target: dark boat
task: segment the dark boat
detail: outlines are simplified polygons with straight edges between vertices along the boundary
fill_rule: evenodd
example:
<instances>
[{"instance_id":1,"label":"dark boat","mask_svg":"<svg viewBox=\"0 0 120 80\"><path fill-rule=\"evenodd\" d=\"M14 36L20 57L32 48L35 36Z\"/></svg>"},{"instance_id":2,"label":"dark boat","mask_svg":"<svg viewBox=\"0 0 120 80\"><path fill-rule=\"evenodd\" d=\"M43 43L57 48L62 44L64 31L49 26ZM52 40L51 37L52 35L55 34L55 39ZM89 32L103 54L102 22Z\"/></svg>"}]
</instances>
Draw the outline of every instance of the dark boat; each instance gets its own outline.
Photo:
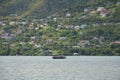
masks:
<instances>
[{"instance_id":1,"label":"dark boat","mask_svg":"<svg viewBox=\"0 0 120 80\"><path fill-rule=\"evenodd\" d=\"M60 55L56 55L51 58L55 59L66 59L66 56Z\"/></svg>"}]
</instances>

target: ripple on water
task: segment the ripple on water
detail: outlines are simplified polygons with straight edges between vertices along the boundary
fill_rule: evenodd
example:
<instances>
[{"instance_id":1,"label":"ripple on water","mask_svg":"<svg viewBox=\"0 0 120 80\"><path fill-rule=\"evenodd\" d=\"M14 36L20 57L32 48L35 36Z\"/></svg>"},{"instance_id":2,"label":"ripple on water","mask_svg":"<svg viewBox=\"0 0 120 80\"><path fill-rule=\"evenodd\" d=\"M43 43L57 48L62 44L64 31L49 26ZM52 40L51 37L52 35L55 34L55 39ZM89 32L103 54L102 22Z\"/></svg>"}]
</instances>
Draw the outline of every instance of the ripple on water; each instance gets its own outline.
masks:
<instances>
[{"instance_id":1,"label":"ripple on water","mask_svg":"<svg viewBox=\"0 0 120 80\"><path fill-rule=\"evenodd\" d=\"M0 62L0 80L120 80L119 71L120 73L120 66L119 61L120 63L120 57L105 57L101 58L97 57L68 57L67 59L63 60L54 60L49 57L16 57L7 57L1 58L0 56L0 59L2 59Z\"/></svg>"}]
</instances>

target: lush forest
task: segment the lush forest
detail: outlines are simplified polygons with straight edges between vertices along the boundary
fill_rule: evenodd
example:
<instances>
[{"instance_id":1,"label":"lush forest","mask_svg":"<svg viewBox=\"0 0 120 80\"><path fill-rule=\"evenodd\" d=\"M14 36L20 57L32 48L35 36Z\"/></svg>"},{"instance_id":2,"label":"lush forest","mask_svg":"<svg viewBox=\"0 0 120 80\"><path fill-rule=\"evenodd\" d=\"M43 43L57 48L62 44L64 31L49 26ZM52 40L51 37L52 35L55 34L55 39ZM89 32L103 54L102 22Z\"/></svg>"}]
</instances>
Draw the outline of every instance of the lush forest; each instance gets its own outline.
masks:
<instances>
[{"instance_id":1,"label":"lush forest","mask_svg":"<svg viewBox=\"0 0 120 80\"><path fill-rule=\"evenodd\" d=\"M83 56L85 55L96 56L120 56L120 4L120 0L1 0L0 3L0 55L6 56L7 55L14 55L35 56L48 56L61 54L63 55L67 55L71 56L75 54Z\"/></svg>"},{"instance_id":2,"label":"lush forest","mask_svg":"<svg viewBox=\"0 0 120 80\"><path fill-rule=\"evenodd\" d=\"M29 15L40 16L38 17L49 15L52 13L57 12L63 13L68 11L73 13L76 12L82 12L83 10L83 8L88 7L93 7L95 8L99 6L107 6L105 7L109 8L114 6L113 3L116 4L116 2L119 2L119 0L51 0L53 1L47 0L1 0L0 3L1 4L0 7L0 16L4 15L5 16L9 15L10 14L15 14L19 15L19 16L28 12L30 13L25 16Z\"/></svg>"}]
</instances>

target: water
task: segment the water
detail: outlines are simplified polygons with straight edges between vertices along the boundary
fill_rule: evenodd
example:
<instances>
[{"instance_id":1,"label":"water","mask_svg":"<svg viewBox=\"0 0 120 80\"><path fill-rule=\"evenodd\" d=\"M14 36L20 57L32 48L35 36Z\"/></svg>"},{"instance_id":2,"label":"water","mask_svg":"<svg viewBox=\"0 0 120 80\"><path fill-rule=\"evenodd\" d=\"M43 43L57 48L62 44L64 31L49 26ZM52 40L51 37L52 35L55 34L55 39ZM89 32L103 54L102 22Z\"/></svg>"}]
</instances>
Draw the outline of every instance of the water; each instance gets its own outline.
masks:
<instances>
[{"instance_id":1,"label":"water","mask_svg":"<svg viewBox=\"0 0 120 80\"><path fill-rule=\"evenodd\" d=\"M52 59L52 57L51 56L47 57L39 57L41 56L33 57L17 56L11 57L13 56L6 57L2 57L1 55L0 60L0 80L120 80L120 57L114 57L116 56L110 57L90 57L82 56L80 57L76 56L72 57L68 57L65 59L61 59L55 60L57 59Z\"/></svg>"}]
</instances>

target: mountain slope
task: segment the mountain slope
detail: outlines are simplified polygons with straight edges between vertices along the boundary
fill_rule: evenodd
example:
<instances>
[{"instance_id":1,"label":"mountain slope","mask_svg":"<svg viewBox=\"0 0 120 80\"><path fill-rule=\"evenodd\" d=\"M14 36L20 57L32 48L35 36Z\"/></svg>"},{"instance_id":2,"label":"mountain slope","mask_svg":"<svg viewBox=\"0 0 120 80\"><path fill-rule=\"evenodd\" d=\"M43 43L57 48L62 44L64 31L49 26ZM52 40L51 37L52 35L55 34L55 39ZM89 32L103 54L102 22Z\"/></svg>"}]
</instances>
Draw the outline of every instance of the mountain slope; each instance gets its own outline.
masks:
<instances>
[{"instance_id":1,"label":"mountain slope","mask_svg":"<svg viewBox=\"0 0 120 80\"><path fill-rule=\"evenodd\" d=\"M0 1L0 51L0 55L25 55L30 56L35 55L56 55L60 54L67 55L73 55L73 53L77 53L80 55L101 55L103 56L120 55L120 14L120 0L6 0L5 0ZM15 19L17 18L12 16L16 16L21 19ZM102 10L98 11L99 8L102 8ZM65 15L68 13L68 16Z\"/></svg>"},{"instance_id":2,"label":"mountain slope","mask_svg":"<svg viewBox=\"0 0 120 80\"><path fill-rule=\"evenodd\" d=\"M48 14L53 13L57 11L57 12L61 12L62 10L62 12L66 11L64 12L68 11L73 12L80 11L85 7L93 7L97 5L98 6L105 6L107 2L112 2L114 3L118 1L119 0L108 0L110 1L106 0L3 0L5 1L0 1L0 16L5 16L11 14L16 14L21 16L22 17L29 15L33 15L37 16L41 15L43 16Z\"/></svg>"}]
</instances>

